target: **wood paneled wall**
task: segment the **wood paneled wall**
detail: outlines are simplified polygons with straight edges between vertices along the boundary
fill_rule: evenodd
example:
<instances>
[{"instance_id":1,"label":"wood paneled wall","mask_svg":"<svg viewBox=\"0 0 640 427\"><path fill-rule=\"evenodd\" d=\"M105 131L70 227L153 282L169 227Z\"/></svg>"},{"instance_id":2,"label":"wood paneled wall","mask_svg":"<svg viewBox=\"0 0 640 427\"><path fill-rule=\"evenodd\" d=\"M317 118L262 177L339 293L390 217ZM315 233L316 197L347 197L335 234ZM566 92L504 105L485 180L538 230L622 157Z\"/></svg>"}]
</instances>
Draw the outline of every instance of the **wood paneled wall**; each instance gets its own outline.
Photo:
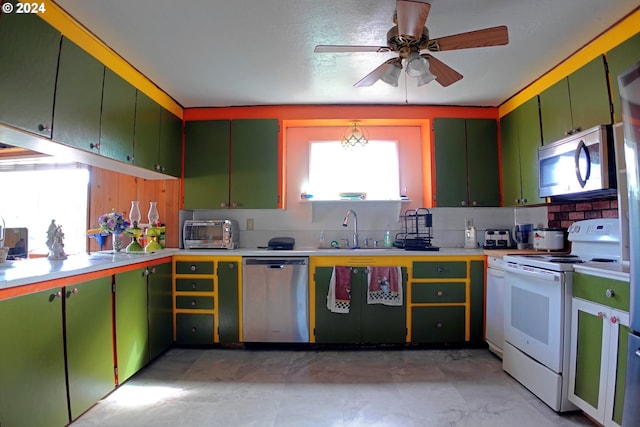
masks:
<instances>
[{"instance_id":1,"label":"wood paneled wall","mask_svg":"<svg viewBox=\"0 0 640 427\"><path fill-rule=\"evenodd\" d=\"M97 221L99 216L114 209L122 213L128 218L132 200L138 200L142 217L142 222L147 222L147 214L151 201L157 201L160 218L160 222L166 224L166 247L178 248L178 215L180 203L180 180L176 179L160 180L148 180L95 167L90 167L90 181L88 217L87 221L89 228L97 227ZM99 249L94 239L88 239L88 250L95 251ZM106 246L110 248L110 240ZM125 237L125 244L129 241Z\"/></svg>"}]
</instances>

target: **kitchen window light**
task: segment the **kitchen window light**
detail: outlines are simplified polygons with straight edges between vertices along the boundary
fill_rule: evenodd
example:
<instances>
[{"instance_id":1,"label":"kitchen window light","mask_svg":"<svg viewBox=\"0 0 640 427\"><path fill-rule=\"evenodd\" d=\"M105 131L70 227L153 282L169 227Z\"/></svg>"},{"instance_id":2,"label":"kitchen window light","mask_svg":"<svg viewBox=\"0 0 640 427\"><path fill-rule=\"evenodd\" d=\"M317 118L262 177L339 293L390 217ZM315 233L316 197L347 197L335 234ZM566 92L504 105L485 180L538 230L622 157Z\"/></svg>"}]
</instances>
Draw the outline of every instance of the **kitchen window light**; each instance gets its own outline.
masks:
<instances>
[{"instance_id":1,"label":"kitchen window light","mask_svg":"<svg viewBox=\"0 0 640 427\"><path fill-rule=\"evenodd\" d=\"M376 141L370 140L366 146L355 149L344 149L340 141L311 141L309 151L309 178L307 192L313 195L314 200L340 200L340 193L366 193L366 200L399 200L400 189L398 146L397 141Z\"/></svg>"}]
</instances>

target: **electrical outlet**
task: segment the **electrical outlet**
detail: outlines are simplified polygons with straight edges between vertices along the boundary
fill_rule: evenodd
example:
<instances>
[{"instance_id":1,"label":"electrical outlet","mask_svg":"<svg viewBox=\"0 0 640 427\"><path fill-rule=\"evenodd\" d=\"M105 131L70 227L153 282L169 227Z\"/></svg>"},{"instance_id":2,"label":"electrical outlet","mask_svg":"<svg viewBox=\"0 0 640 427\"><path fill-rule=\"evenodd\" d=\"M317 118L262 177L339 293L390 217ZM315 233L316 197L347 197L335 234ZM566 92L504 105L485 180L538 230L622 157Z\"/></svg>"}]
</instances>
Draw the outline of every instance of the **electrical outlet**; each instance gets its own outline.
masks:
<instances>
[{"instance_id":1,"label":"electrical outlet","mask_svg":"<svg viewBox=\"0 0 640 427\"><path fill-rule=\"evenodd\" d=\"M254 228L254 219L252 218L247 218L246 223L246 229L249 230L253 230Z\"/></svg>"}]
</instances>

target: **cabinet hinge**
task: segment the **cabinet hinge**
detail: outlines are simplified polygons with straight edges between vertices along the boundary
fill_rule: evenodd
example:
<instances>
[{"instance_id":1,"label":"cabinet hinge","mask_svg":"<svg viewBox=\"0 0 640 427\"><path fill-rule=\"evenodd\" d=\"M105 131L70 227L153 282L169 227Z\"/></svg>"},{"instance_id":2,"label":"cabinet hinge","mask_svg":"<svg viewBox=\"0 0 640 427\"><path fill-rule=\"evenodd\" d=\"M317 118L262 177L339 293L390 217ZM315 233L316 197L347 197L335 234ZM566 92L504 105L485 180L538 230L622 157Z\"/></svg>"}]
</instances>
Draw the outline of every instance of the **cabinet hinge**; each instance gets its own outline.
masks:
<instances>
[{"instance_id":1,"label":"cabinet hinge","mask_svg":"<svg viewBox=\"0 0 640 427\"><path fill-rule=\"evenodd\" d=\"M118 375L118 368L116 367L114 367L114 376L117 377Z\"/></svg>"},{"instance_id":2,"label":"cabinet hinge","mask_svg":"<svg viewBox=\"0 0 640 427\"><path fill-rule=\"evenodd\" d=\"M116 293L116 284L114 283L112 283L112 293Z\"/></svg>"}]
</instances>

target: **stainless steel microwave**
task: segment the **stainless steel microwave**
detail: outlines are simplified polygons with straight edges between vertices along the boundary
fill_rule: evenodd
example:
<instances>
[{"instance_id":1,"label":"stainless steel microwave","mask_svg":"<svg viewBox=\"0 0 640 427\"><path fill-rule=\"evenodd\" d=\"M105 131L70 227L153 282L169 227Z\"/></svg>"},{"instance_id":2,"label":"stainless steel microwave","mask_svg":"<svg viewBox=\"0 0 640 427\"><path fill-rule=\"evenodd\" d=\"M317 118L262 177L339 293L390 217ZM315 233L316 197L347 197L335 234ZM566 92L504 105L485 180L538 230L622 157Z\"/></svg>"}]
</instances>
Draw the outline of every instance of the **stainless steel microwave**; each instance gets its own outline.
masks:
<instances>
[{"instance_id":1,"label":"stainless steel microwave","mask_svg":"<svg viewBox=\"0 0 640 427\"><path fill-rule=\"evenodd\" d=\"M184 249L234 249L239 247L239 228L236 220L185 220L182 234Z\"/></svg>"},{"instance_id":2,"label":"stainless steel microwave","mask_svg":"<svg viewBox=\"0 0 640 427\"><path fill-rule=\"evenodd\" d=\"M616 193L616 179L615 160L611 125L601 125L564 138L554 143L538 147L539 197L556 197L562 199L576 199L590 197L612 195Z\"/></svg>"}]
</instances>

